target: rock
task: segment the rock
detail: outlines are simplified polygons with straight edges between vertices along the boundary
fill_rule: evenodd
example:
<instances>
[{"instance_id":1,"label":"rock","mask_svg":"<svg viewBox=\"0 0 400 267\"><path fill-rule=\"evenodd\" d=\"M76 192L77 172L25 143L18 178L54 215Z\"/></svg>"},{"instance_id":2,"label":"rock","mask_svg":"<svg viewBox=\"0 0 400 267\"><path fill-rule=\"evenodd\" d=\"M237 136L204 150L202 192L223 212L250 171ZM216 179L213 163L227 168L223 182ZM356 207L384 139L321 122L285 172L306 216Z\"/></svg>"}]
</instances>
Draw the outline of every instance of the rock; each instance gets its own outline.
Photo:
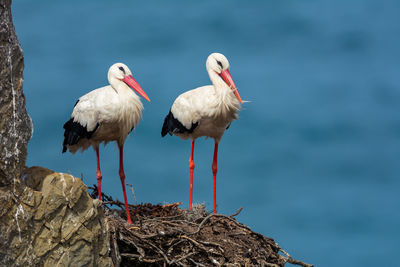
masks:
<instances>
[{"instance_id":1,"label":"rock","mask_svg":"<svg viewBox=\"0 0 400 267\"><path fill-rule=\"evenodd\" d=\"M15 179L19 177L24 167L27 153L27 144L32 134L32 123L25 106L25 98L22 90L23 84L23 70L24 66L23 53L16 35L12 21L11 10L11 0L0 0L0 83L0 164L0 186L11 184Z\"/></svg>"},{"instance_id":2,"label":"rock","mask_svg":"<svg viewBox=\"0 0 400 267\"><path fill-rule=\"evenodd\" d=\"M112 266L112 262L109 256L109 233L105 216L99 200L90 198L87 188L80 179L67 174L59 173L40 167L33 167L23 171L22 180L15 185L16 190L11 190L7 187L0 188L0 205L3 207L0 212L0 240L5 241L0 243L0 265L13 266Z\"/></svg>"}]
</instances>

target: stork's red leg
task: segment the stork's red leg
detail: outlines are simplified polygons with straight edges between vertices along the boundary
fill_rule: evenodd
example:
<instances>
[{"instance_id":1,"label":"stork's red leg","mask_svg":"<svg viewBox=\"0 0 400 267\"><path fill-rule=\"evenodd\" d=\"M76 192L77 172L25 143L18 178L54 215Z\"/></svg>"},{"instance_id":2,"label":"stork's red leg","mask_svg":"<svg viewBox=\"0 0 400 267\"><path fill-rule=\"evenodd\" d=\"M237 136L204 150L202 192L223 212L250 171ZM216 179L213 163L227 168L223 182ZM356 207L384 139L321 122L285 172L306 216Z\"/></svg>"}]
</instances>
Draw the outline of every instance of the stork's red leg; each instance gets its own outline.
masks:
<instances>
[{"instance_id":1,"label":"stork's red leg","mask_svg":"<svg viewBox=\"0 0 400 267\"><path fill-rule=\"evenodd\" d=\"M100 169L100 164L99 153L99 149L97 146L95 150L96 152L97 162L97 166L96 175L98 183L98 190L99 200L101 200L101 187L102 175Z\"/></svg>"},{"instance_id":2,"label":"stork's red leg","mask_svg":"<svg viewBox=\"0 0 400 267\"><path fill-rule=\"evenodd\" d=\"M216 175L218 170L217 165L218 147L219 142L215 141L214 154L212 166L213 178L213 182L214 200L214 214L218 213L217 212L216 203Z\"/></svg>"},{"instance_id":3,"label":"stork's red leg","mask_svg":"<svg viewBox=\"0 0 400 267\"><path fill-rule=\"evenodd\" d=\"M189 160L190 176L190 193L189 210L193 209L192 208L192 204L193 188L193 173L195 165L194 162L193 158L194 148L194 144L195 140L192 140L191 149L191 155Z\"/></svg>"},{"instance_id":4,"label":"stork's red leg","mask_svg":"<svg viewBox=\"0 0 400 267\"><path fill-rule=\"evenodd\" d=\"M125 176L123 164L123 145L121 146L119 146L120 160L119 173L122 185L124 197L126 211L127 213L127 220L128 224L132 224L132 222L129 211L127 199L125 185Z\"/></svg>"}]
</instances>

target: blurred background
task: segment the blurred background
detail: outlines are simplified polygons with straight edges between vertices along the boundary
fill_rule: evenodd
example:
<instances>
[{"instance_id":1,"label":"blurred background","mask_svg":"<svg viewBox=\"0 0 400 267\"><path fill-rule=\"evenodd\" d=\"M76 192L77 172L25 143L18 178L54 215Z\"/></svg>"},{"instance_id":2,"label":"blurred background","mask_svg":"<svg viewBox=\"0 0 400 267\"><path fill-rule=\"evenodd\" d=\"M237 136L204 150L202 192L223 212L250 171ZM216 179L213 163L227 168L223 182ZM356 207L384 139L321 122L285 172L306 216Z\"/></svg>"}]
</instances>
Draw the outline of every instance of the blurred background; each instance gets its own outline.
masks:
<instances>
[{"instance_id":1,"label":"blurred background","mask_svg":"<svg viewBox=\"0 0 400 267\"><path fill-rule=\"evenodd\" d=\"M182 208L188 207L190 141L183 141L176 137L161 138L160 133L163 120L175 98L184 91L210 83L205 67L205 61L210 52L220 52L226 55L231 65L231 73L243 99L252 101L243 105L239 120L234 122L220 143L217 193L219 213L230 214L243 207L238 219L264 235L272 237L295 258L320 266L399 266L395 256L400 252L400 154L399 149L400 127L400 2L395 0L279 1L161 1L39 1L19 0L13 2L13 19L25 55L24 88L29 113L34 123L34 134L29 144L28 166L38 165L82 177L87 185L96 184L96 158L93 150L75 154L62 153L63 125L69 118L74 104L79 97L93 89L106 85L108 67L115 62L124 62L133 70L134 76L150 97L151 103L144 101L143 119L133 134L128 137L125 148L126 182L134 185L137 200L141 202L162 203L183 202ZM213 140L197 140L195 151L194 202L205 203L208 210L212 210L212 164ZM118 148L112 143L100 149L104 192L123 201L118 171Z\"/></svg>"}]
</instances>

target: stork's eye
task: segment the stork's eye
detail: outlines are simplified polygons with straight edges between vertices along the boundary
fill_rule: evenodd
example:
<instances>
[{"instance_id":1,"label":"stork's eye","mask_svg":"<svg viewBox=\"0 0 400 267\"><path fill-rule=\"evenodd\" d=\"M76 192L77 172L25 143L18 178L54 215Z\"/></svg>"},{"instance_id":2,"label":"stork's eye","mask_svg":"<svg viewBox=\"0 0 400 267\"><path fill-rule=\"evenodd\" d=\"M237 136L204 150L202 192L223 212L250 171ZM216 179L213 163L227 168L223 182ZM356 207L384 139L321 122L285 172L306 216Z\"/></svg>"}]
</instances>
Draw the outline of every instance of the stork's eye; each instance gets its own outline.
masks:
<instances>
[{"instance_id":1,"label":"stork's eye","mask_svg":"<svg viewBox=\"0 0 400 267\"><path fill-rule=\"evenodd\" d=\"M121 66L119 68L124 74L125 72L125 71L123 67Z\"/></svg>"},{"instance_id":2,"label":"stork's eye","mask_svg":"<svg viewBox=\"0 0 400 267\"><path fill-rule=\"evenodd\" d=\"M217 60L217 63L222 69L223 67L221 62Z\"/></svg>"}]
</instances>

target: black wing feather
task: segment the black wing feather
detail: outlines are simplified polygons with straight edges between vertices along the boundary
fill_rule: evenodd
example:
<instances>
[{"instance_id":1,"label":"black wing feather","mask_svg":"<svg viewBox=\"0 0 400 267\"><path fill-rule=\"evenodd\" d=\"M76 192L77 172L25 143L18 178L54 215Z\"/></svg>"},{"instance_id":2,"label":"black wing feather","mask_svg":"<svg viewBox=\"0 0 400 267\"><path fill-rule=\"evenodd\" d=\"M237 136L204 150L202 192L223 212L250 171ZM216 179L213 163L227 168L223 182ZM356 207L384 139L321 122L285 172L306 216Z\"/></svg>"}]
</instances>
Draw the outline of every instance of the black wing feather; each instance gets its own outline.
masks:
<instances>
[{"instance_id":1,"label":"black wing feather","mask_svg":"<svg viewBox=\"0 0 400 267\"><path fill-rule=\"evenodd\" d=\"M198 122L192 124L190 129L186 128L179 120L175 118L173 114L170 110L167 116L165 117L164 122L162 127L161 136L164 137L168 132L171 136L174 133L192 133L197 126L198 126Z\"/></svg>"},{"instance_id":2,"label":"black wing feather","mask_svg":"<svg viewBox=\"0 0 400 267\"><path fill-rule=\"evenodd\" d=\"M63 148L62 153L63 153L67 151L67 146L70 145L74 145L78 143L82 138L85 138L90 139L93 134L97 129L100 125L98 123L93 131L87 131L87 128L83 126L79 123L74 121L72 117L70 120L65 123L63 127L65 130L64 135Z\"/></svg>"}]
</instances>

